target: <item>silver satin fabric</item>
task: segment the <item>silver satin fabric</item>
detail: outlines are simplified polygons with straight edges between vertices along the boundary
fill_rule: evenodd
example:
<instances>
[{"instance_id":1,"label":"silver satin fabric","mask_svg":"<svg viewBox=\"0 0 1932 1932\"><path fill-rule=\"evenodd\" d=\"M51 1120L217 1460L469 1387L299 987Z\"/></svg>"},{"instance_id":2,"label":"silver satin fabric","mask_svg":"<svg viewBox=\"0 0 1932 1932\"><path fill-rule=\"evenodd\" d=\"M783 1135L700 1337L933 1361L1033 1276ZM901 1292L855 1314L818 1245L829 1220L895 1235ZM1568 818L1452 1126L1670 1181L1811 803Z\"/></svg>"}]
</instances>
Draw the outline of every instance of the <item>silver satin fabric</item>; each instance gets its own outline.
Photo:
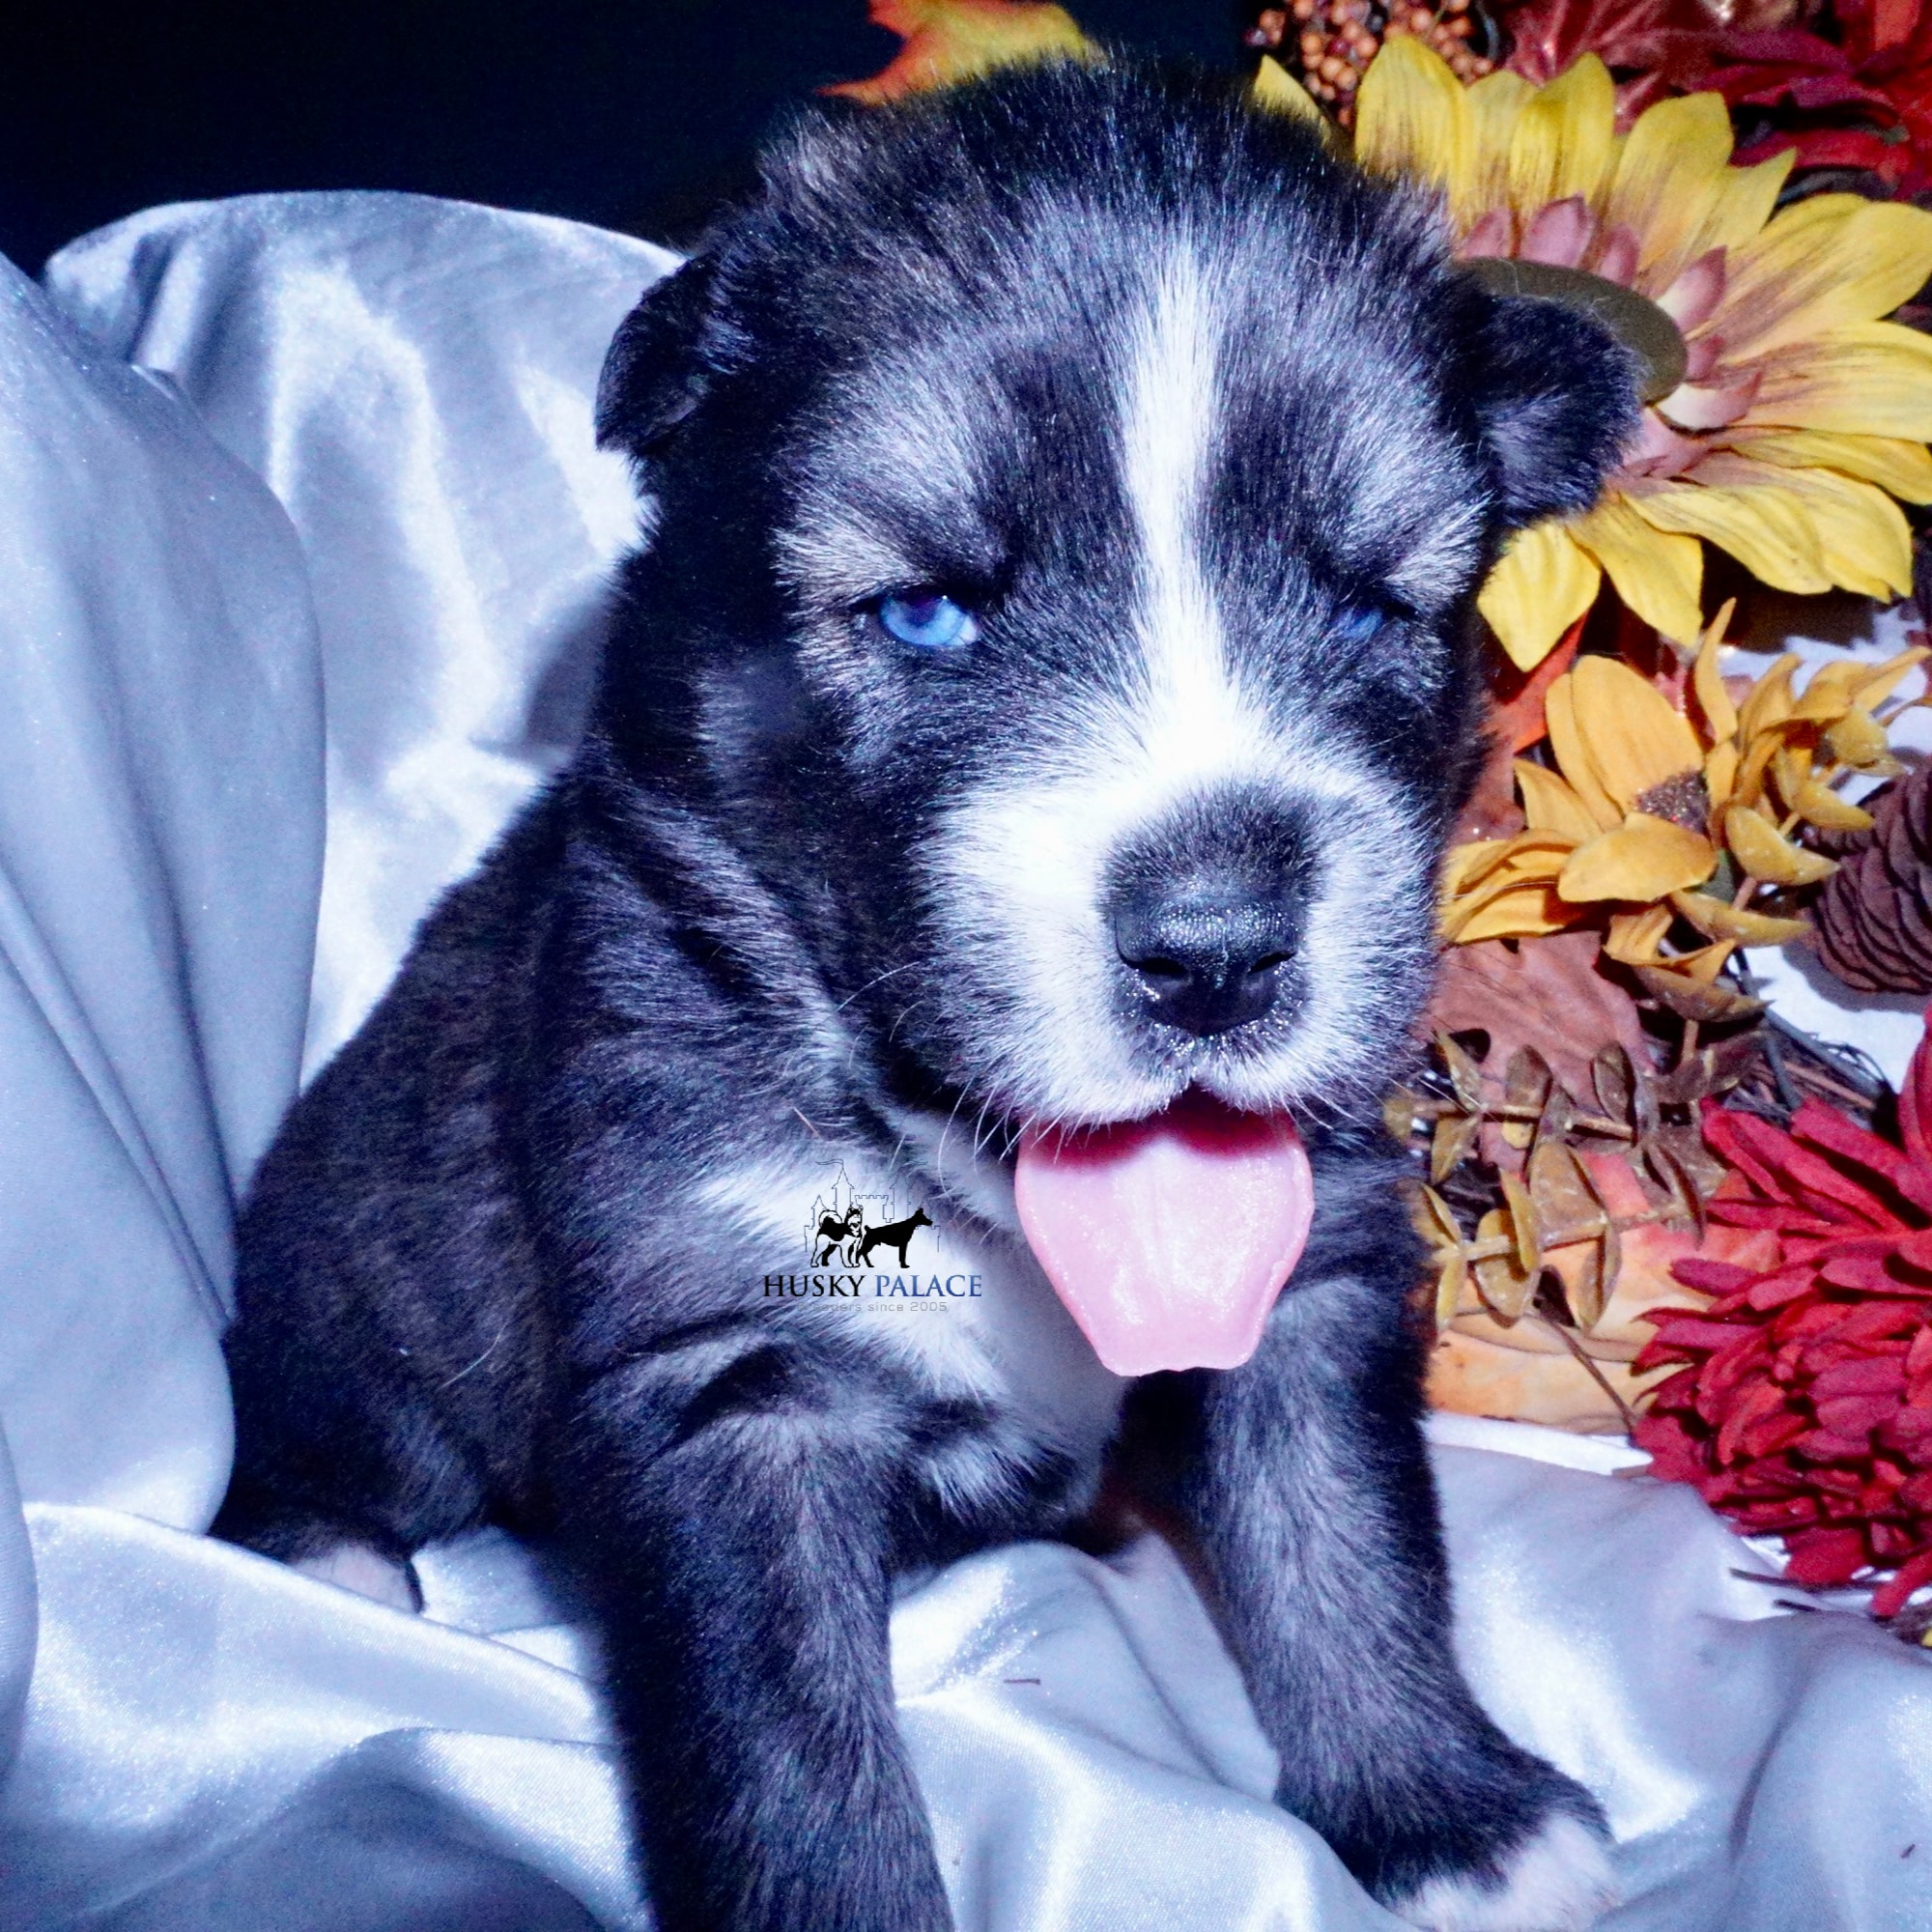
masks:
<instances>
[{"instance_id":1,"label":"silver satin fabric","mask_svg":"<svg viewBox=\"0 0 1932 1932\"><path fill-rule=\"evenodd\" d=\"M402 1615L202 1537L225 1478L229 1421L217 1342L235 1196L299 1075L348 1034L395 966L413 920L569 747L611 563L637 526L623 472L590 447L589 399L604 340L666 256L635 242L553 221L394 196L328 194L161 210L82 242L50 265L47 296L9 272L0 337L0 1409L25 1504L0 1475L0 1926L163 1932L411 1932L645 1926L586 1639L557 1618L526 1553L492 1534L425 1557L426 1615ZM1459 1595L1454 1643L1497 1719L1601 1793L1621 1839L1622 1932L1867 1932L1932 1925L1932 1662L1849 1615L1789 1613L1766 1562L1684 1492L1613 1472L1629 1453L1531 1429L1440 1418L1434 1426ZM1313 1833L1266 1804L1275 1767L1225 1652L1174 1558L1149 1541L1105 1563L1046 1545L990 1552L903 1589L893 1629L901 1710L963 1932L1362 1932L1390 1925Z\"/></svg>"}]
</instances>

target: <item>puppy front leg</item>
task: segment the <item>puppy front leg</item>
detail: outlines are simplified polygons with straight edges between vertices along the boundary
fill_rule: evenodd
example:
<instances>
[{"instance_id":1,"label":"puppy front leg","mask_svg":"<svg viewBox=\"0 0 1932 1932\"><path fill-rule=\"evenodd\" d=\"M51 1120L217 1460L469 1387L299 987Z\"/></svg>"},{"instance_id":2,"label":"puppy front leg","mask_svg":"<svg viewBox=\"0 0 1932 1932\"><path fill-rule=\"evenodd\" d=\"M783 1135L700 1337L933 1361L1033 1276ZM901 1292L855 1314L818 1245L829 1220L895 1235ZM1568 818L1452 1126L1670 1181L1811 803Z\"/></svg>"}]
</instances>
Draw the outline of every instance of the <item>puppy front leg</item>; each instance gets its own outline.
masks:
<instances>
[{"instance_id":1,"label":"puppy front leg","mask_svg":"<svg viewBox=\"0 0 1932 1932\"><path fill-rule=\"evenodd\" d=\"M1207 1379L1191 1507L1221 1590L1224 1616L1265 1731L1282 1755L1279 1804L1318 1829L1364 1884L1398 1915L1436 1932L1576 1932L1611 1900L1602 1812L1581 1787L1509 1741L1476 1705L1452 1657L1450 1595L1433 1483L1420 1428L1421 1340L1407 1328L1403 1303L1409 1241L1396 1226L1380 1281L1356 1271L1294 1280L1276 1307L1262 1348L1246 1366Z\"/></svg>"},{"instance_id":2,"label":"puppy front leg","mask_svg":"<svg viewBox=\"0 0 1932 1932\"><path fill-rule=\"evenodd\" d=\"M895 1411L885 1397L813 1375L811 1365L773 1346L724 1348L699 1379L690 1365L639 1364L606 1377L581 1407L560 1493L562 1549L591 1597L605 1644L608 1684L637 1807L649 1893L662 1932L948 1932L952 1922L923 1805L897 1732L889 1658L889 1542L898 1468Z\"/></svg>"}]
</instances>

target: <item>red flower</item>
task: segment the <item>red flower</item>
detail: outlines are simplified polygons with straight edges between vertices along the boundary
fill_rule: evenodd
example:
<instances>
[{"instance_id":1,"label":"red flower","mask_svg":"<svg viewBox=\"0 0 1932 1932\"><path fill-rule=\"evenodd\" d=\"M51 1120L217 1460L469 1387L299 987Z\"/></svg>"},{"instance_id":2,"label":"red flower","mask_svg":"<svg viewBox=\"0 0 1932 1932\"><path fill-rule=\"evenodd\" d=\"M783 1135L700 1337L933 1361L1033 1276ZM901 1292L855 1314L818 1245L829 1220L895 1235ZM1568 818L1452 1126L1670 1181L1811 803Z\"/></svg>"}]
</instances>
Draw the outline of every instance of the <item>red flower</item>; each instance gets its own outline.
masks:
<instances>
[{"instance_id":1,"label":"red flower","mask_svg":"<svg viewBox=\"0 0 1932 1932\"><path fill-rule=\"evenodd\" d=\"M1932 1048L1922 1037L1899 1100L1904 1146L1896 1148L1816 1100L1806 1100L1785 1131L1757 1117L1706 1104L1704 1139L1733 1169L1711 1203L1712 1217L1733 1226L1769 1229L1778 1236L1779 1262L1759 1271L1696 1257L1677 1264L1677 1279L1717 1298L1698 1310L1652 1310L1657 1332L1634 1365L1638 1372L1676 1361L1688 1365L1654 1390L1634 1440L1653 1456L1652 1475L1690 1483L1743 1529L1785 1537L1793 1581L1814 1586L1843 1585L1868 1567L1897 1571L1873 1596L1874 1614L1890 1617L1932 1574Z\"/></svg>"},{"instance_id":2,"label":"red flower","mask_svg":"<svg viewBox=\"0 0 1932 1932\"><path fill-rule=\"evenodd\" d=\"M1922 0L1842 0L1836 12L1844 42L1839 45L1803 29L1729 34L1720 43L1722 61L1702 83L1721 93L1734 108L1746 104L1784 110L1794 123L1750 144L1735 156L1743 164L1793 148L1797 166L1852 166L1877 173L1894 192L1911 195L1932 185L1932 13Z\"/></svg>"}]
</instances>

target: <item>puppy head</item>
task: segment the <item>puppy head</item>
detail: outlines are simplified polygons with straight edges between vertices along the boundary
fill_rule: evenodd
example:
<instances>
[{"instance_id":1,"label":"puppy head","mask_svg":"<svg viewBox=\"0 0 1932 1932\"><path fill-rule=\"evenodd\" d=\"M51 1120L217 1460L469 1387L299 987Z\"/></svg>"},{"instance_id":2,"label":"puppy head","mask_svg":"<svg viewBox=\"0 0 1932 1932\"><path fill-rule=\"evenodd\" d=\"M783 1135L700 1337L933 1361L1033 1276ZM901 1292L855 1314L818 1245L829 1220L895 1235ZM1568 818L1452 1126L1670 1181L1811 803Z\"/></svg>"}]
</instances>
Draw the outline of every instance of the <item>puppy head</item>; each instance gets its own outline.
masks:
<instances>
[{"instance_id":1,"label":"puppy head","mask_svg":"<svg viewBox=\"0 0 1932 1932\"><path fill-rule=\"evenodd\" d=\"M1548 302L1492 299L1451 268L1434 208L1330 160L1301 127L1249 110L1230 87L1071 67L1034 69L890 112L814 120L772 157L762 193L626 323L600 393L600 431L645 465L662 518L638 595L659 639L649 675L686 695L689 767L793 916L878 1062L1012 1122L1099 1122L1148 1114L1194 1084L1248 1110L1345 1111L1379 1094L1428 982L1436 860L1467 770L1476 698L1468 618L1474 589L1509 530L1589 503L1637 416L1628 362L1605 334ZM606 712L651 702L639 665L617 665Z\"/></svg>"}]
</instances>

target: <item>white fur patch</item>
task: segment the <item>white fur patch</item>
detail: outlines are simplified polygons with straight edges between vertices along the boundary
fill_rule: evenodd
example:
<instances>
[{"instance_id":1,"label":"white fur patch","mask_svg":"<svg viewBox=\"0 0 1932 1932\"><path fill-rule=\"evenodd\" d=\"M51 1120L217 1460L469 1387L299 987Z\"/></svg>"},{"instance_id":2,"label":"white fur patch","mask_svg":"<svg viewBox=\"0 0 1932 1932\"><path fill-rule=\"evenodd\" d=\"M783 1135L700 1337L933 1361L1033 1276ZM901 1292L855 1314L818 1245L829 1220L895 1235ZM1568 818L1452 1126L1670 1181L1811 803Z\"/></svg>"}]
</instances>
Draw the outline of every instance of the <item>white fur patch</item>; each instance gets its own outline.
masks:
<instances>
[{"instance_id":1,"label":"white fur patch","mask_svg":"<svg viewBox=\"0 0 1932 1932\"><path fill-rule=\"evenodd\" d=\"M1618 1891L1606 1849L1597 1834L1572 1817L1555 1816L1511 1860L1500 1888L1488 1890L1469 1881L1433 1880L1411 1898L1394 1907L1398 1917L1430 1932L1583 1932L1617 1901Z\"/></svg>"},{"instance_id":2,"label":"white fur patch","mask_svg":"<svg viewBox=\"0 0 1932 1932\"><path fill-rule=\"evenodd\" d=\"M1123 396L1123 477L1141 546L1141 606L1137 626L1146 670L1145 721L1159 735L1178 741L1187 732L1240 730L1247 710L1229 671L1218 614L1200 570L1193 537L1201 486L1213 442L1218 327L1209 297L1192 250L1183 245L1172 251L1131 345Z\"/></svg>"}]
</instances>

